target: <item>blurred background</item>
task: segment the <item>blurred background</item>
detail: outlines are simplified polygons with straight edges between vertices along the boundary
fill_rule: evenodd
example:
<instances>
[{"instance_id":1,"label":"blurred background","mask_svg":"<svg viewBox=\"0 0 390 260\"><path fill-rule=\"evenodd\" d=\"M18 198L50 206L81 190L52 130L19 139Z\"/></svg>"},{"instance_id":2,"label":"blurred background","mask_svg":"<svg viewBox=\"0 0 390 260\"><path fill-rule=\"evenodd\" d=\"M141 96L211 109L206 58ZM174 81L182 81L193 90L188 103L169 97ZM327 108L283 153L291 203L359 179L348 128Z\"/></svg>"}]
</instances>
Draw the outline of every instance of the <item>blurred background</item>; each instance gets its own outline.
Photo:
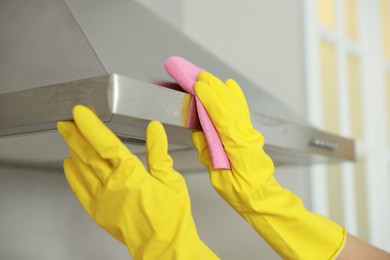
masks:
<instances>
[{"instance_id":1,"label":"blurred background","mask_svg":"<svg viewBox=\"0 0 390 260\"><path fill-rule=\"evenodd\" d=\"M142 4L248 78L257 83L315 126L356 140L356 162L305 167L278 167L275 174L280 183L301 197L306 207L330 218L342 225L351 233L385 250L390 251L390 25L390 0L276 0L272 1L258 0L236 1L138 0ZM71 191L62 172L0 166L0 259L130 259L127 249L94 223L84 211ZM206 171L185 174L192 201L194 217L201 237L222 259L280 259L240 216L224 202L212 188Z\"/></svg>"}]
</instances>

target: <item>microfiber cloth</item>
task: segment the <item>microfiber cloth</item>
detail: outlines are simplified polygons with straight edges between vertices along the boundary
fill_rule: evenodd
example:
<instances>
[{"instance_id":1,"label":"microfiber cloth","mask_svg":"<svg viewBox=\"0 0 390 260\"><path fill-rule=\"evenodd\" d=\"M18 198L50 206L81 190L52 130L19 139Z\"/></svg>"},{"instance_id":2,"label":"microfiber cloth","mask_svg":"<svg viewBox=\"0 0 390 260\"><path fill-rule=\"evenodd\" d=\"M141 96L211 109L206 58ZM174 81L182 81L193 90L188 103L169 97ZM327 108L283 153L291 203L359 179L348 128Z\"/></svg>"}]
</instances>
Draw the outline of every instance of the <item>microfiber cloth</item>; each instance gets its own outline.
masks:
<instances>
[{"instance_id":1,"label":"microfiber cloth","mask_svg":"<svg viewBox=\"0 0 390 260\"><path fill-rule=\"evenodd\" d=\"M230 163L217 132L204 107L195 93L194 88L199 72L206 71L181 57L175 56L170 56L164 63L164 67L166 71L183 89L187 93L194 95L195 99L196 110L198 115L201 126L206 138L208 145L214 169L231 169ZM189 118L193 117L195 115L189 115Z\"/></svg>"}]
</instances>

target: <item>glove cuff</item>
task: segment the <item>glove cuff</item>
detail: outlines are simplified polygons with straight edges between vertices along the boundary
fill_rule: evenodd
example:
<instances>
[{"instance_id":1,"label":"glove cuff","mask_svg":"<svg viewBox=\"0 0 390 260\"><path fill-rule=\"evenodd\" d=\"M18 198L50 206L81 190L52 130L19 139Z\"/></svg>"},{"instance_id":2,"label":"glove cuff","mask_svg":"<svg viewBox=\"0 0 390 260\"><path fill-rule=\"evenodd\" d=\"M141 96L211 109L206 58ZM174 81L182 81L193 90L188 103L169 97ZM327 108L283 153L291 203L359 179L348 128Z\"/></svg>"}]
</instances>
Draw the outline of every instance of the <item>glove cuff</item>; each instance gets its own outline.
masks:
<instances>
[{"instance_id":1,"label":"glove cuff","mask_svg":"<svg viewBox=\"0 0 390 260\"><path fill-rule=\"evenodd\" d=\"M347 234L345 228L330 220L322 216L307 210L298 197L285 189L286 194L282 200L286 203L276 208L272 206L274 201L270 202L264 201L256 208L262 208L262 210L248 214L242 215L266 241L283 259L335 259L339 254L343 248L345 243Z\"/></svg>"}]
</instances>

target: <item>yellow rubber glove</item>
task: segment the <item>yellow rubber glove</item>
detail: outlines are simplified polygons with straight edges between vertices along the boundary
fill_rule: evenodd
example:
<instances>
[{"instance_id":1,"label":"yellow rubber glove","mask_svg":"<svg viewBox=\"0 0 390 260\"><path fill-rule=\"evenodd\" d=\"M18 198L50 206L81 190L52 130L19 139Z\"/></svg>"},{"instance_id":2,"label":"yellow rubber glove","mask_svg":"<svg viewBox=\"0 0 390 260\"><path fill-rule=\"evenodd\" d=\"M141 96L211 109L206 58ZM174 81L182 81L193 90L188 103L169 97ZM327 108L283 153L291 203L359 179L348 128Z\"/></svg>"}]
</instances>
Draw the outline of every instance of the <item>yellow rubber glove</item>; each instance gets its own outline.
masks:
<instances>
[{"instance_id":1,"label":"yellow rubber glove","mask_svg":"<svg viewBox=\"0 0 390 260\"><path fill-rule=\"evenodd\" d=\"M211 182L216 191L244 218L251 224L254 228L283 259L307 259L314 260L335 258L342 248L345 242L346 234L345 229L326 218L306 210L299 198L289 191L281 187L273 175L274 167L272 160L263 150L264 140L263 136L253 128L250 119L250 115L244 95L236 81L229 79L224 83L214 76L206 72L201 72L198 76L198 81L195 86L195 91L206 109L220 137L232 166L231 170L213 170L210 156L203 132L194 132L192 141L199 152L199 159L209 170Z\"/></svg>"},{"instance_id":2,"label":"yellow rubber glove","mask_svg":"<svg viewBox=\"0 0 390 260\"><path fill-rule=\"evenodd\" d=\"M79 105L74 108L73 113L75 122L59 122L57 126L60 132L68 144L71 157L64 160L64 168L67 179L72 189L85 209L96 222L114 237L126 245L134 259L219 259L199 238L191 212L190 200L185 181L183 177L173 169L173 162L168 153L167 137L161 123L153 121L148 125L146 133L146 142L147 158L150 174L139 159L129 151L125 145L87 108Z\"/></svg>"}]
</instances>

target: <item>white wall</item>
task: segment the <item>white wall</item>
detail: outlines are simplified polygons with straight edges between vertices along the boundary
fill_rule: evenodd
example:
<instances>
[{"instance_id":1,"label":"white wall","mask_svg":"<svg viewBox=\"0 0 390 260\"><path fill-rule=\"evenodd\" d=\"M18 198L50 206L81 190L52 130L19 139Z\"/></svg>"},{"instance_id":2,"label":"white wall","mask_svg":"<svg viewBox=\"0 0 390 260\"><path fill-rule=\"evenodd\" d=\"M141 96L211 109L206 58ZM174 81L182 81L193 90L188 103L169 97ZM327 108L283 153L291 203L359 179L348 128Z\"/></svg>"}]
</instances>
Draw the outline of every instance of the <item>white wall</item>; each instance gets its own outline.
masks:
<instances>
[{"instance_id":1,"label":"white wall","mask_svg":"<svg viewBox=\"0 0 390 260\"><path fill-rule=\"evenodd\" d=\"M152 0L144 1L139 0L175 25L206 48L278 97L302 115L305 108L304 97L301 19L300 1L282 0L267 1L263 0L243 1L208 1L204 0L190 1L171 0L167 1ZM125 248L109 236L92 221L83 210L69 188L62 173L0 167L0 259L130 259ZM193 213L201 238L223 259L280 259L237 213L233 211L217 194L212 188L206 172L185 175L193 204ZM309 205L308 176L305 168L277 168L276 175L281 183L302 197L305 203Z\"/></svg>"},{"instance_id":2,"label":"white wall","mask_svg":"<svg viewBox=\"0 0 390 260\"><path fill-rule=\"evenodd\" d=\"M39 259L73 260L92 259L100 260L113 259L129 259L126 248L97 226L83 209L70 189L62 172L20 169L0 167L0 259L8 260Z\"/></svg>"}]
</instances>

